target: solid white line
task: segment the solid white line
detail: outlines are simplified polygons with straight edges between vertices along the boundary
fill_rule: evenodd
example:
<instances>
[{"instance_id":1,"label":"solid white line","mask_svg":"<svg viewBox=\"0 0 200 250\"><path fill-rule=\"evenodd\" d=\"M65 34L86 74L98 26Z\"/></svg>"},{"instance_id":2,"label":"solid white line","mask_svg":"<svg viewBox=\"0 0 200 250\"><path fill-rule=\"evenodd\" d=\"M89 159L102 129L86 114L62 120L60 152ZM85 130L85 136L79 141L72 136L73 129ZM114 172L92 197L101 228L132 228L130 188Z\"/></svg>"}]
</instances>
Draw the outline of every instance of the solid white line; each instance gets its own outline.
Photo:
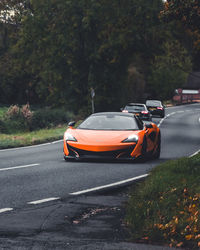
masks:
<instances>
[{"instance_id":1,"label":"solid white line","mask_svg":"<svg viewBox=\"0 0 200 250\"><path fill-rule=\"evenodd\" d=\"M162 118L157 126L160 127L160 126L163 122L165 119L166 118Z\"/></svg>"},{"instance_id":2,"label":"solid white line","mask_svg":"<svg viewBox=\"0 0 200 250\"><path fill-rule=\"evenodd\" d=\"M20 147L14 148L5 149L1 149L0 152L9 151L13 151L18 150L31 148L43 146L49 145L52 143L45 143L41 144L35 145Z\"/></svg>"},{"instance_id":3,"label":"solid white line","mask_svg":"<svg viewBox=\"0 0 200 250\"><path fill-rule=\"evenodd\" d=\"M33 164L21 166L12 167L0 169L0 171L14 170L17 169L26 168L41 165L38 163L34 164Z\"/></svg>"},{"instance_id":4,"label":"solid white line","mask_svg":"<svg viewBox=\"0 0 200 250\"><path fill-rule=\"evenodd\" d=\"M87 193L95 191L100 190L111 187L118 185L126 184L126 183L130 182L144 178L148 176L148 174L145 174L143 175L131 178L121 181L113 183L106 185L101 186L93 188L80 191L71 193L68 194L72 195L78 195Z\"/></svg>"},{"instance_id":5,"label":"solid white line","mask_svg":"<svg viewBox=\"0 0 200 250\"><path fill-rule=\"evenodd\" d=\"M188 157L191 158L199 153L200 153L200 149L194 153L193 154Z\"/></svg>"},{"instance_id":6,"label":"solid white line","mask_svg":"<svg viewBox=\"0 0 200 250\"><path fill-rule=\"evenodd\" d=\"M48 198L40 200L28 202L28 204L35 204L33 205L43 203L51 201L58 200L61 198L59 197L51 197L53 198Z\"/></svg>"},{"instance_id":7,"label":"solid white line","mask_svg":"<svg viewBox=\"0 0 200 250\"><path fill-rule=\"evenodd\" d=\"M1 149L0 152L8 151L12 151L17 150L26 149L38 147L45 146L58 143L63 141L63 139L61 140L59 140L51 142L41 144L28 146L13 148L5 149Z\"/></svg>"},{"instance_id":8,"label":"solid white line","mask_svg":"<svg viewBox=\"0 0 200 250\"><path fill-rule=\"evenodd\" d=\"M14 209L12 208L2 208L4 209L0 209L0 213L9 212L7 211L12 211Z\"/></svg>"},{"instance_id":9,"label":"solid white line","mask_svg":"<svg viewBox=\"0 0 200 250\"><path fill-rule=\"evenodd\" d=\"M60 140L58 140L51 143L54 144L64 141L62 140L64 139L62 139Z\"/></svg>"}]
</instances>

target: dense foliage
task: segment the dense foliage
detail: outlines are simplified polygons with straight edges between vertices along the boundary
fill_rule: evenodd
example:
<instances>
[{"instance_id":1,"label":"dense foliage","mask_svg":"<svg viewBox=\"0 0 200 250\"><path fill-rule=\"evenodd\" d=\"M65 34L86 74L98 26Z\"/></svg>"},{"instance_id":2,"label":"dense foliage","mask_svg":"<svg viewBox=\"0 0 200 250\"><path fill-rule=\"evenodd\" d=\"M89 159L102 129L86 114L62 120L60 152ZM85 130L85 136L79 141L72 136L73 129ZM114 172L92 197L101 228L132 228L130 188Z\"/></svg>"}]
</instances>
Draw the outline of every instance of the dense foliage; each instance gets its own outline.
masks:
<instances>
[{"instance_id":1,"label":"dense foliage","mask_svg":"<svg viewBox=\"0 0 200 250\"><path fill-rule=\"evenodd\" d=\"M200 66L200 60L199 62L200 52L200 4L199 0L167 0L164 5L164 9L161 13L161 15L164 20L164 21L169 22L176 20L180 22L186 29L186 31L191 38L191 39L193 43L193 47L194 69L195 69L199 70Z\"/></svg>"},{"instance_id":2,"label":"dense foliage","mask_svg":"<svg viewBox=\"0 0 200 250\"><path fill-rule=\"evenodd\" d=\"M190 58L188 51L191 38L178 29L174 29L174 25L170 25L163 23L160 13L166 8L162 0L109 0L102 0L98 1L90 0L5 0L0 3L1 22L0 57L0 103L41 103L56 107L62 106L77 113L88 113L91 109L91 102L90 91L93 87L95 91L95 111L108 110L117 110L128 101L143 101L146 97L170 99L174 88L181 85L186 81L187 75L191 68ZM172 55L175 49L179 49L176 53L176 62L169 62L168 58ZM183 36L188 38L188 44L177 45ZM170 49L165 50L168 45ZM175 42L170 43L171 39ZM184 54L185 60L182 60Z\"/></svg>"},{"instance_id":3,"label":"dense foliage","mask_svg":"<svg viewBox=\"0 0 200 250\"><path fill-rule=\"evenodd\" d=\"M51 109L47 107L46 108L33 110L31 109L29 104L26 104L21 107L17 105L13 105L9 107L6 111L4 111L0 118L0 133L9 134L13 134L17 132L28 132L46 128L52 128L65 124L67 125L68 122L74 118L74 115L70 112L60 108L55 109Z\"/></svg>"}]
</instances>

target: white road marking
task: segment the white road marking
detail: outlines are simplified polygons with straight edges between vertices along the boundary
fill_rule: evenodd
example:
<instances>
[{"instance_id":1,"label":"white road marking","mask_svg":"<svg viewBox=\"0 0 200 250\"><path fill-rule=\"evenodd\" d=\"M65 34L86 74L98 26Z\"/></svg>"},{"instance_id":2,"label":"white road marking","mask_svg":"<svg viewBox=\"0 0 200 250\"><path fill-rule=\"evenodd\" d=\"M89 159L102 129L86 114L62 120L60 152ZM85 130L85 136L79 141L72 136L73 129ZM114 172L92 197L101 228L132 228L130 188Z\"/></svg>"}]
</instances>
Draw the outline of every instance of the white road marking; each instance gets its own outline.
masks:
<instances>
[{"instance_id":1,"label":"white road marking","mask_svg":"<svg viewBox=\"0 0 200 250\"><path fill-rule=\"evenodd\" d=\"M53 143L48 142L50 143L46 143L35 145L27 146L15 148L3 149L0 150L0 152L8 151L12 151L24 149L32 148L37 147L44 146L52 144Z\"/></svg>"},{"instance_id":2,"label":"white road marking","mask_svg":"<svg viewBox=\"0 0 200 250\"><path fill-rule=\"evenodd\" d=\"M193 154L188 157L191 158L199 153L200 153L200 149L194 153Z\"/></svg>"},{"instance_id":3,"label":"white road marking","mask_svg":"<svg viewBox=\"0 0 200 250\"><path fill-rule=\"evenodd\" d=\"M148 174L143 174L145 175L142 175L131 178L121 181L113 183L106 185L101 186L89 189L84 190L71 193L68 194L73 195L78 195L87 193L95 191L100 190L107 188L112 187L119 185L125 184L129 182L130 182L144 178L148 176Z\"/></svg>"},{"instance_id":4,"label":"white road marking","mask_svg":"<svg viewBox=\"0 0 200 250\"><path fill-rule=\"evenodd\" d=\"M62 140L58 140L51 143L53 144L57 144L55 143L63 142L63 138Z\"/></svg>"},{"instance_id":5,"label":"white road marking","mask_svg":"<svg viewBox=\"0 0 200 250\"><path fill-rule=\"evenodd\" d=\"M34 164L19 166L14 167L4 168L0 169L0 171L5 171L18 169L31 167L41 165L38 163Z\"/></svg>"},{"instance_id":6,"label":"white road marking","mask_svg":"<svg viewBox=\"0 0 200 250\"><path fill-rule=\"evenodd\" d=\"M51 197L53 198L48 198L40 200L28 202L28 204L34 204L34 205L43 203L51 201L58 200L61 198L59 197Z\"/></svg>"},{"instance_id":7,"label":"white road marking","mask_svg":"<svg viewBox=\"0 0 200 250\"><path fill-rule=\"evenodd\" d=\"M13 148L5 149L1 149L0 152L9 151L19 150L23 149L27 149L37 147L45 146L58 143L63 141L63 139L61 140L59 140L51 142L41 144L28 146Z\"/></svg>"},{"instance_id":8,"label":"white road marking","mask_svg":"<svg viewBox=\"0 0 200 250\"><path fill-rule=\"evenodd\" d=\"M0 209L0 213L9 212L7 211L12 211L14 209L12 208L2 208L4 209Z\"/></svg>"},{"instance_id":9,"label":"white road marking","mask_svg":"<svg viewBox=\"0 0 200 250\"><path fill-rule=\"evenodd\" d=\"M190 111L191 112L191 110L186 110L184 111L176 111L168 114L162 119L160 121L157 126L160 127L161 125L164 121L164 120L173 115L179 113L184 113L186 111ZM200 110L200 109L194 109L196 110L192 110L192 111L196 111ZM200 123L200 119L199 117L199 121Z\"/></svg>"}]
</instances>

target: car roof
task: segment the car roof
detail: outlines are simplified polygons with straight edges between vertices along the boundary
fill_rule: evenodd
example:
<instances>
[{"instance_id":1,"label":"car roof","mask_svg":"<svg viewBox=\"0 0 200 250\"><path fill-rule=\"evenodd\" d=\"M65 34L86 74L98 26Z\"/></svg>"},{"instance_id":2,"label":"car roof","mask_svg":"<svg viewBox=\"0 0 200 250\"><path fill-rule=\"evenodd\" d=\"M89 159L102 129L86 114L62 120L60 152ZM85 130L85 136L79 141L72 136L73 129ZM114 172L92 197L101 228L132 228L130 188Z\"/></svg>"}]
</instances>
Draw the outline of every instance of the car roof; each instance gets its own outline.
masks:
<instances>
[{"instance_id":1,"label":"car roof","mask_svg":"<svg viewBox=\"0 0 200 250\"><path fill-rule=\"evenodd\" d=\"M135 116L131 113L117 112L97 112L99 113L95 113L91 114L91 116L95 116L108 115L117 115L124 116L133 117Z\"/></svg>"},{"instance_id":2,"label":"car roof","mask_svg":"<svg viewBox=\"0 0 200 250\"><path fill-rule=\"evenodd\" d=\"M140 106L145 106L145 104L139 103L129 103L125 106L135 106L133 105Z\"/></svg>"},{"instance_id":3,"label":"car roof","mask_svg":"<svg viewBox=\"0 0 200 250\"><path fill-rule=\"evenodd\" d=\"M162 103L160 100L146 100L146 102L157 102Z\"/></svg>"}]
</instances>

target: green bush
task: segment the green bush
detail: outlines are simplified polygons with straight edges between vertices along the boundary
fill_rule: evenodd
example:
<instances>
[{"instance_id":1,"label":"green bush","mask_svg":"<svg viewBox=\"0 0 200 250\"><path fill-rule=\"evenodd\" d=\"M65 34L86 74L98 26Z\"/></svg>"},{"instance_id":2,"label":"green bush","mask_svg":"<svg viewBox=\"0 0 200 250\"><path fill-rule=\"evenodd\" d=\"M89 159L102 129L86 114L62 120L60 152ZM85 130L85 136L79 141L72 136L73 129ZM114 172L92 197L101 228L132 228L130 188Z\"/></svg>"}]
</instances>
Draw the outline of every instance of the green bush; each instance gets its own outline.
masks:
<instances>
[{"instance_id":1,"label":"green bush","mask_svg":"<svg viewBox=\"0 0 200 250\"><path fill-rule=\"evenodd\" d=\"M61 125L66 123L67 124L69 120L73 119L73 114L63 109L55 109L45 108L33 111L30 108L29 104L27 104L21 107L17 105L13 105L9 108L0 122L0 132L2 133L6 133L11 134L17 132L32 131L45 128L51 128L56 126Z\"/></svg>"},{"instance_id":2,"label":"green bush","mask_svg":"<svg viewBox=\"0 0 200 250\"><path fill-rule=\"evenodd\" d=\"M6 132L6 128L5 124L1 119L0 122L0 133L5 133Z\"/></svg>"},{"instance_id":3,"label":"green bush","mask_svg":"<svg viewBox=\"0 0 200 250\"><path fill-rule=\"evenodd\" d=\"M56 126L60 124L68 123L69 120L73 118L73 114L62 109L49 109L45 108L47 109L41 109L37 111L34 112L33 115L30 127L31 130L35 130L45 128L50 128Z\"/></svg>"},{"instance_id":4,"label":"green bush","mask_svg":"<svg viewBox=\"0 0 200 250\"><path fill-rule=\"evenodd\" d=\"M7 133L19 132L24 131L28 131L31 121L33 113L30 109L30 107L28 103L20 108L18 105L11 105L7 111L4 116L4 132Z\"/></svg>"}]
</instances>

